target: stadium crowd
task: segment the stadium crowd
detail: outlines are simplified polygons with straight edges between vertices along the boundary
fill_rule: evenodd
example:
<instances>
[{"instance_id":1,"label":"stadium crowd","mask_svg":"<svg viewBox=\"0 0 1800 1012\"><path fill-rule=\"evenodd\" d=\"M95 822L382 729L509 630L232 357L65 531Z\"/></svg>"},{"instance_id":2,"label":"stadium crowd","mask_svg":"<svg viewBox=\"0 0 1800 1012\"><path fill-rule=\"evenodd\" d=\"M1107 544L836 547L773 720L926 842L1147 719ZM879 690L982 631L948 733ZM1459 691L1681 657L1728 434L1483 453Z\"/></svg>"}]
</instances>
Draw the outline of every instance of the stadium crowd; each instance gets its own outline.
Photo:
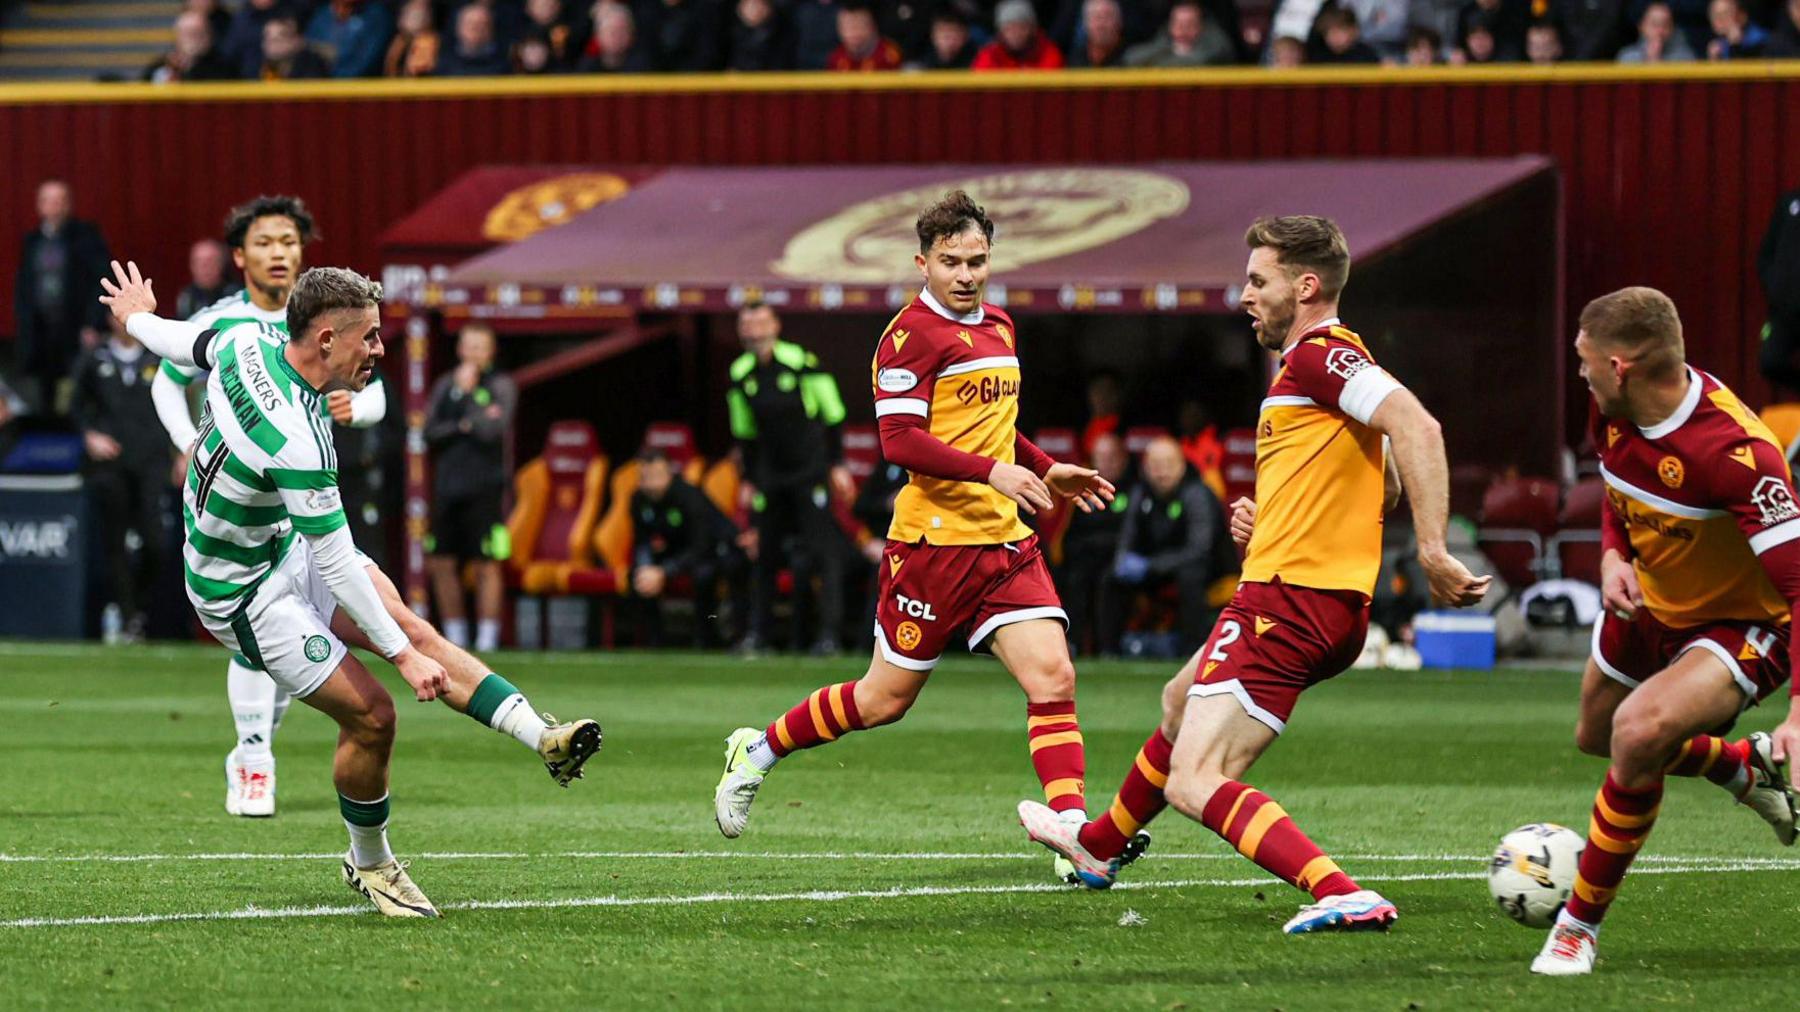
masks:
<instances>
[{"instance_id":1,"label":"stadium crowd","mask_svg":"<svg viewBox=\"0 0 1800 1012\"><path fill-rule=\"evenodd\" d=\"M683 0L468 0L243 0L231 11L218 0L188 0L173 26L171 48L141 74L157 82L546 74L963 69L1165 68L1232 65L1379 64L1409 66L1610 61L1633 63L1800 57L1800 0L1275 0L1272 6L1249 0Z\"/></svg>"}]
</instances>

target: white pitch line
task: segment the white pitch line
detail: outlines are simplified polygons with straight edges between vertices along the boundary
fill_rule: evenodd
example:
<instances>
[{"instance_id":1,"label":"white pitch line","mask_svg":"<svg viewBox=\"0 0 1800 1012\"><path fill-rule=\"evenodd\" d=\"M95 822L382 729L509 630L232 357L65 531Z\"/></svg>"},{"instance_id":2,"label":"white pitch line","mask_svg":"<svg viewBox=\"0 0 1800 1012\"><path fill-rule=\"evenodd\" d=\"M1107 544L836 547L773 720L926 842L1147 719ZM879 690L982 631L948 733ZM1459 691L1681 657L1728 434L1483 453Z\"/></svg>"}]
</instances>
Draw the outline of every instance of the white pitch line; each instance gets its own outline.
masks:
<instances>
[{"instance_id":1,"label":"white pitch line","mask_svg":"<svg viewBox=\"0 0 1800 1012\"><path fill-rule=\"evenodd\" d=\"M1008 895L1073 892L1072 887L1051 882L992 886L937 886L899 887L883 890L841 890L754 894L716 892L688 895L637 897L604 896L533 900L470 901L443 905L445 911L530 910L613 907L682 906L722 903L829 902L976 895ZM0 920L0 928L32 928L245 920L318 918L371 915L367 906L329 906L262 908L254 906L225 911ZM1271 886L1277 881L1266 877L1186 879L1120 883L1113 888L1126 891L1177 888ZM1637 874L1725 873L1782 870L1733 862L1726 863L1654 866L1637 869ZM1484 872L1437 872L1359 877L1359 882L1384 883L1483 879Z\"/></svg>"},{"instance_id":2,"label":"white pitch line","mask_svg":"<svg viewBox=\"0 0 1800 1012\"><path fill-rule=\"evenodd\" d=\"M774 860L789 861L826 860L907 861L979 861L1042 860L1043 851L1009 852L800 852L703 850L699 851L572 851L552 852L472 851L420 852L409 856L424 860ZM133 863L175 861L216 862L248 861L282 862L342 859L342 851L310 853L261 853L251 852L30 855L0 853L0 863ZM1439 862L1486 863L1492 855L1436 853L1350 853L1332 855L1339 860L1377 862ZM1800 858L1728 857L1720 855L1638 855L1637 863L1683 863L1724 860L1748 866L1800 869ZM1237 853L1150 853L1145 861L1240 861Z\"/></svg>"}]
</instances>

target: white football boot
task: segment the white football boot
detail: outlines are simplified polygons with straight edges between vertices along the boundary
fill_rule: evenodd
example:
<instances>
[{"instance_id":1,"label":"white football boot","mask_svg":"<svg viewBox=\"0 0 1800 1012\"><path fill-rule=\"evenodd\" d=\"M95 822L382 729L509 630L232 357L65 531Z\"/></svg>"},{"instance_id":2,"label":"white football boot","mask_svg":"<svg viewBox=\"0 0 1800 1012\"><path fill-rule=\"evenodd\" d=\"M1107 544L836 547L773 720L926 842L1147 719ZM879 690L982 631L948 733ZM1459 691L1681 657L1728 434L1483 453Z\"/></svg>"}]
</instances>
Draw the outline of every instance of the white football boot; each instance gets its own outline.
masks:
<instances>
[{"instance_id":1,"label":"white football boot","mask_svg":"<svg viewBox=\"0 0 1800 1012\"><path fill-rule=\"evenodd\" d=\"M248 765L239 762L236 748L226 756L225 769L227 789L225 807L228 814L243 817L272 817L275 813L275 766L272 758L265 764Z\"/></svg>"},{"instance_id":2,"label":"white football boot","mask_svg":"<svg viewBox=\"0 0 1800 1012\"><path fill-rule=\"evenodd\" d=\"M1089 852L1079 841L1079 832L1082 824L1063 819L1060 814L1039 802L1026 800L1019 803L1017 810L1020 823L1026 830L1030 839L1042 845L1067 861L1076 880L1091 889L1109 889L1115 880L1119 862L1103 860Z\"/></svg>"},{"instance_id":3,"label":"white football boot","mask_svg":"<svg viewBox=\"0 0 1800 1012\"><path fill-rule=\"evenodd\" d=\"M414 918L436 918L442 916L411 879L407 872L408 864L392 859L374 868L360 869L354 866L351 856L347 853L342 863L342 877L346 884L369 899L384 916Z\"/></svg>"},{"instance_id":4,"label":"white football boot","mask_svg":"<svg viewBox=\"0 0 1800 1012\"><path fill-rule=\"evenodd\" d=\"M1785 846L1791 846L1796 842L1797 824L1800 820L1800 806L1790 785L1788 761L1778 763L1773 760L1773 738L1765 732L1756 732L1747 739L1750 746L1749 761L1753 783L1742 801L1772 826L1779 842Z\"/></svg>"},{"instance_id":5,"label":"white football boot","mask_svg":"<svg viewBox=\"0 0 1800 1012\"><path fill-rule=\"evenodd\" d=\"M715 821L721 833L728 838L735 838L741 835L747 825L750 808L765 777L764 773L749 761L748 750L762 732L746 727L735 730L726 741L724 770L715 790Z\"/></svg>"},{"instance_id":6,"label":"white football boot","mask_svg":"<svg viewBox=\"0 0 1800 1012\"><path fill-rule=\"evenodd\" d=\"M586 762L601 749L603 741L602 729L596 721L586 718L564 723L557 723L556 718L547 713L542 716L548 726L540 737L537 750L549 773L558 785L566 788L572 780L584 778L582 770Z\"/></svg>"},{"instance_id":7,"label":"white football boot","mask_svg":"<svg viewBox=\"0 0 1800 1012\"><path fill-rule=\"evenodd\" d=\"M1596 957L1597 939L1594 932L1563 917L1559 917L1541 951L1531 965L1531 972L1542 975L1561 976L1586 975L1592 972Z\"/></svg>"}]
</instances>

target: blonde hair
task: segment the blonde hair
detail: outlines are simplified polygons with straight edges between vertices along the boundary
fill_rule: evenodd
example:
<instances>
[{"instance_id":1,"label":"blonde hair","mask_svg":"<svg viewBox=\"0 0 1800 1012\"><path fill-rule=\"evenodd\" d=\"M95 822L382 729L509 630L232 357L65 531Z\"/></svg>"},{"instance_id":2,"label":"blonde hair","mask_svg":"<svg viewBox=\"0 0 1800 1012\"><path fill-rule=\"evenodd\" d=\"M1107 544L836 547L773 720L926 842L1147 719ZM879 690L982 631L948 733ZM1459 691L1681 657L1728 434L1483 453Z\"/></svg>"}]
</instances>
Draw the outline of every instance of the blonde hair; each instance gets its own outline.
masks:
<instances>
[{"instance_id":1,"label":"blonde hair","mask_svg":"<svg viewBox=\"0 0 1800 1012\"><path fill-rule=\"evenodd\" d=\"M1579 317L1579 328L1593 341L1608 344L1625 351L1630 359L1641 364L1652 375L1665 375L1679 368L1686 359L1681 322L1675 304L1667 295L1653 288L1634 285L1594 299L1585 306Z\"/></svg>"},{"instance_id":2,"label":"blonde hair","mask_svg":"<svg viewBox=\"0 0 1800 1012\"><path fill-rule=\"evenodd\" d=\"M1336 300L1347 283L1351 257L1346 240L1340 228L1328 218L1306 215L1258 218L1246 231L1245 240L1250 249L1267 248L1275 251L1277 262L1291 269L1297 268L1318 275L1325 298Z\"/></svg>"}]
</instances>

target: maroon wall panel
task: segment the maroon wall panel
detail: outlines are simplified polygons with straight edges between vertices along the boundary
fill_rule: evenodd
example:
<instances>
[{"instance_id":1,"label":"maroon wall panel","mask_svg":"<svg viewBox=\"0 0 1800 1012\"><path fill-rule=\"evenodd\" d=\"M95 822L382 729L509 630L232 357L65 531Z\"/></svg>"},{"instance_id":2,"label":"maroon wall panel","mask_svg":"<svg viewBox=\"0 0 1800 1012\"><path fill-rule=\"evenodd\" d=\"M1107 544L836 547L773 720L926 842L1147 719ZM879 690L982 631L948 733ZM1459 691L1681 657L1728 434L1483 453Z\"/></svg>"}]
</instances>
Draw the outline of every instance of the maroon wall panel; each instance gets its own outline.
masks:
<instances>
[{"instance_id":1,"label":"maroon wall panel","mask_svg":"<svg viewBox=\"0 0 1800 1012\"><path fill-rule=\"evenodd\" d=\"M0 105L0 146L9 164L0 220L0 333L8 333L17 237L31 225L31 184L52 175L74 183L80 215L100 221L116 252L137 258L174 293L190 240L215 232L227 204L260 192L297 191L315 205L326 239L314 259L378 270L376 236L467 167L493 163L805 164L957 161L1002 162L1550 154L1563 172L1568 222L1568 311L1611 287L1641 282L1668 289L1685 311L1694 357L1759 402L1768 392L1753 374L1763 303L1752 273L1755 249L1777 192L1800 182L1800 79L1469 80L1374 78L1348 83L1264 83L1239 75L1214 86L1086 85L1072 77L1048 87L946 85L942 87L743 89L740 84L705 90L410 96L371 87L369 98L281 91L264 100L138 100L131 89L112 102L24 100Z\"/></svg>"}]
</instances>

